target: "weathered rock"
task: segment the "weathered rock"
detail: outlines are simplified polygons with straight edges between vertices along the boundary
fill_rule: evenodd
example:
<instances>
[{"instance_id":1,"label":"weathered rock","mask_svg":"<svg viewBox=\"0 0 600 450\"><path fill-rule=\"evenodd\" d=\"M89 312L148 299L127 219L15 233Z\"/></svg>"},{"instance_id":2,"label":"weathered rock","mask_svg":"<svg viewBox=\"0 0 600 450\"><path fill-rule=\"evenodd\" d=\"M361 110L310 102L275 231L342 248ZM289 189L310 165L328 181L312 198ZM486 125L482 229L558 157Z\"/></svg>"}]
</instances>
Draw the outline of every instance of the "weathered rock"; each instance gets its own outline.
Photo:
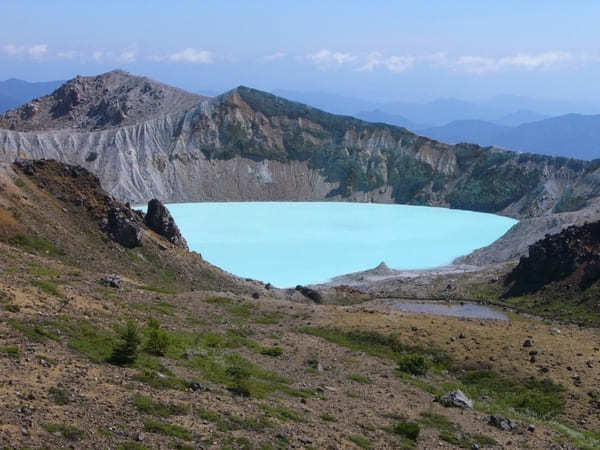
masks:
<instances>
[{"instance_id":1,"label":"weathered rock","mask_svg":"<svg viewBox=\"0 0 600 450\"><path fill-rule=\"evenodd\" d=\"M185 249L188 249L187 243L181 234L181 233L170 213L163 203L156 199L152 199L148 203L147 211L143 222L152 230L169 240L172 244Z\"/></svg>"},{"instance_id":2,"label":"weathered rock","mask_svg":"<svg viewBox=\"0 0 600 450\"><path fill-rule=\"evenodd\" d=\"M443 406L450 407L454 407L466 409L473 409L473 403L462 391L457 389L447 393L440 397L438 400Z\"/></svg>"},{"instance_id":3,"label":"weathered rock","mask_svg":"<svg viewBox=\"0 0 600 450\"><path fill-rule=\"evenodd\" d=\"M502 415L498 414L494 414L490 416L488 423L493 426L506 431L510 431L514 429L517 425L512 420Z\"/></svg>"},{"instance_id":4,"label":"weathered rock","mask_svg":"<svg viewBox=\"0 0 600 450\"><path fill-rule=\"evenodd\" d=\"M135 223L132 219L122 212L120 208L111 208L108 212L106 227L106 232L113 240L127 248L133 248L142 245L142 230L139 224Z\"/></svg>"},{"instance_id":5,"label":"weathered rock","mask_svg":"<svg viewBox=\"0 0 600 450\"><path fill-rule=\"evenodd\" d=\"M102 279L102 282L106 285L113 288L120 289L121 287L121 277L117 274L112 273L108 275Z\"/></svg>"}]
</instances>

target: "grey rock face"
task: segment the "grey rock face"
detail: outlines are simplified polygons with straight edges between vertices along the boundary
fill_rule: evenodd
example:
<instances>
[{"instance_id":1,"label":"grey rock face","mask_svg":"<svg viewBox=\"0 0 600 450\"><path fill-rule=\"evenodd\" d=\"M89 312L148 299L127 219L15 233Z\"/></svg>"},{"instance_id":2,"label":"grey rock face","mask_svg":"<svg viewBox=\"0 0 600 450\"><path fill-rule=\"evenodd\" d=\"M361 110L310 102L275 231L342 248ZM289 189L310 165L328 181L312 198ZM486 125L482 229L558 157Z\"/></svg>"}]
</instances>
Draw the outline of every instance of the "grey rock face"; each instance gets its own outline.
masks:
<instances>
[{"instance_id":1,"label":"grey rock face","mask_svg":"<svg viewBox=\"0 0 600 450\"><path fill-rule=\"evenodd\" d=\"M473 409L473 403L462 391L457 389L452 391L445 394L439 398L439 402L443 405L447 407L454 407L466 409Z\"/></svg>"},{"instance_id":2,"label":"grey rock face","mask_svg":"<svg viewBox=\"0 0 600 450\"><path fill-rule=\"evenodd\" d=\"M187 243L181 234L179 229L167 208L157 199L152 199L148 204L147 211L144 220L146 226L160 235L168 239L173 244L184 249L188 249Z\"/></svg>"}]
</instances>

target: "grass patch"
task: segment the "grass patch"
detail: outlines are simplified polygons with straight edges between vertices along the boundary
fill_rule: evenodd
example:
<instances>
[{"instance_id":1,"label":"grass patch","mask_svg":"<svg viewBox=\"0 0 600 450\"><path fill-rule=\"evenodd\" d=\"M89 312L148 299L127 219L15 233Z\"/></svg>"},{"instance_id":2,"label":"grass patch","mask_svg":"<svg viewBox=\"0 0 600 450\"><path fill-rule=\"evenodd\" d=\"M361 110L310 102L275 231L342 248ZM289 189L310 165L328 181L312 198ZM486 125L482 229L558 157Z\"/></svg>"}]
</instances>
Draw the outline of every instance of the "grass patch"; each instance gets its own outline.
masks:
<instances>
[{"instance_id":1,"label":"grass patch","mask_svg":"<svg viewBox=\"0 0 600 450\"><path fill-rule=\"evenodd\" d=\"M60 290L57 283L53 281L43 280L33 280L31 284L39 288L48 295L55 296L60 298L64 298L64 294Z\"/></svg>"},{"instance_id":2,"label":"grass patch","mask_svg":"<svg viewBox=\"0 0 600 450\"><path fill-rule=\"evenodd\" d=\"M185 428L180 426L167 423L156 420L149 420L144 423L144 427L145 431L158 434L179 438L187 441L192 440L192 433Z\"/></svg>"},{"instance_id":3,"label":"grass patch","mask_svg":"<svg viewBox=\"0 0 600 450\"><path fill-rule=\"evenodd\" d=\"M320 415L320 419L326 422L337 422L337 418L334 416L328 413L323 413Z\"/></svg>"},{"instance_id":4,"label":"grass patch","mask_svg":"<svg viewBox=\"0 0 600 450\"><path fill-rule=\"evenodd\" d=\"M203 300L207 303L219 305L227 305L233 302L232 298L213 296L215 297L209 297Z\"/></svg>"},{"instance_id":5,"label":"grass patch","mask_svg":"<svg viewBox=\"0 0 600 450\"><path fill-rule=\"evenodd\" d=\"M53 333L49 331L41 324L25 324L21 322L12 319L8 321L11 326L19 331L31 340L39 342L43 342L49 339L58 340L58 336Z\"/></svg>"},{"instance_id":6,"label":"grass patch","mask_svg":"<svg viewBox=\"0 0 600 450\"><path fill-rule=\"evenodd\" d=\"M138 288L140 289L157 293L170 295L179 293L176 290L162 286L154 285L143 285Z\"/></svg>"},{"instance_id":7,"label":"grass patch","mask_svg":"<svg viewBox=\"0 0 600 450\"><path fill-rule=\"evenodd\" d=\"M301 414L297 412L282 405L280 405L273 407L266 405L259 405L260 409L262 410L270 416L279 419L283 421L288 421L303 422L304 420Z\"/></svg>"},{"instance_id":8,"label":"grass patch","mask_svg":"<svg viewBox=\"0 0 600 450\"><path fill-rule=\"evenodd\" d=\"M18 357L20 354L20 349L18 346L14 345L15 346L0 346L0 353L2 353L8 356L13 357Z\"/></svg>"},{"instance_id":9,"label":"grass patch","mask_svg":"<svg viewBox=\"0 0 600 450\"><path fill-rule=\"evenodd\" d=\"M129 442L122 443L118 445L117 445L116 449L119 450L150 450L146 446L138 442L133 441L129 441Z\"/></svg>"},{"instance_id":10,"label":"grass patch","mask_svg":"<svg viewBox=\"0 0 600 450\"><path fill-rule=\"evenodd\" d=\"M276 357L281 356L284 352L283 348L278 346L274 346L272 347L266 347L260 350L260 354L269 356L274 357Z\"/></svg>"},{"instance_id":11,"label":"grass patch","mask_svg":"<svg viewBox=\"0 0 600 450\"><path fill-rule=\"evenodd\" d=\"M491 371L481 370L471 370L458 377L466 394L477 400L481 400L492 397L496 405L503 409L513 409L521 413L528 414L541 419L550 419L556 417L564 411L565 401L564 397L565 387L548 379L540 380L533 378L523 379L501 376Z\"/></svg>"},{"instance_id":12,"label":"grass patch","mask_svg":"<svg viewBox=\"0 0 600 450\"><path fill-rule=\"evenodd\" d=\"M478 446L478 448L495 447L498 445L497 441L492 437L480 434L474 434L464 433L460 431L451 431L445 430L440 432L439 439L462 448L471 449L475 446Z\"/></svg>"},{"instance_id":13,"label":"grass patch","mask_svg":"<svg viewBox=\"0 0 600 450\"><path fill-rule=\"evenodd\" d=\"M359 435L348 435L347 437L348 439L359 447L363 449L371 449L372 447L371 443L368 439L363 436Z\"/></svg>"},{"instance_id":14,"label":"grass patch","mask_svg":"<svg viewBox=\"0 0 600 450\"><path fill-rule=\"evenodd\" d=\"M56 246L50 241L34 236L30 236L20 233L7 240L10 244L20 248L30 253L38 254L40 253L51 256L60 256L64 255L64 251Z\"/></svg>"},{"instance_id":15,"label":"grass patch","mask_svg":"<svg viewBox=\"0 0 600 450\"><path fill-rule=\"evenodd\" d=\"M460 426L450 421L447 417L430 411L421 413L420 424L427 428L433 428L439 430L439 439L462 448L471 449L475 445L483 448L488 447L494 447L498 445L494 439L488 436L480 434L471 434L463 432Z\"/></svg>"},{"instance_id":16,"label":"grass patch","mask_svg":"<svg viewBox=\"0 0 600 450\"><path fill-rule=\"evenodd\" d=\"M357 382L363 384L373 384L373 382L370 378L363 376L359 374L351 374L348 378L349 380Z\"/></svg>"},{"instance_id":17,"label":"grass patch","mask_svg":"<svg viewBox=\"0 0 600 450\"><path fill-rule=\"evenodd\" d=\"M28 270L30 275L38 276L42 276L56 278L60 276L60 272L54 269L42 265L38 263L31 263Z\"/></svg>"},{"instance_id":18,"label":"grass patch","mask_svg":"<svg viewBox=\"0 0 600 450\"><path fill-rule=\"evenodd\" d=\"M332 328L316 328L306 327L301 330L301 332L322 338L330 342L347 347L358 352L363 352L373 356L389 359L398 362L407 356L421 355L427 365L442 369L450 367L451 361L444 351L434 348L424 348L417 346L404 344L398 340L398 336L392 335L385 335L370 331L348 331Z\"/></svg>"},{"instance_id":19,"label":"grass patch","mask_svg":"<svg viewBox=\"0 0 600 450\"><path fill-rule=\"evenodd\" d=\"M278 390L287 393L295 391L288 386L289 380L273 372L266 370L237 354L236 353L221 355L197 356L186 365L195 369L206 379L215 383L223 385L236 394L244 396L263 397L270 393Z\"/></svg>"},{"instance_id":20,"label":"grass patch","mask_svg":"<svg viewBox=\"0 0 600 450\"><path fill-rule=\"evenodd\" d=\"M92 362L99 363L106 361L111 356L113 349L117 342L116 336L111 332L100 328L86 320L80 320L65 316L61 316L52 324L57 328L67 335L69 339L68 343L69 347L87 356Z\"/></svg>"},{"instance_id":21,"label":"grass patch","mask_svg":"<svg viewBox=\"0 0 600 450\"><path fill-rule=\"evenodd\" d=\"M143 413L161 417L165 417L181 415L186 415L188 411L187 406L170 403L164 403L159 401L155 401L151 398L137 393L133 398L132 403L137 410Z\"/></svg>"},{"instance_id":22,"label":"grass patch","mask_svg":"<svg viewBox=\"0 0 600 450\"><path fill-rule=\"evenodd\" d=\"M83 431L71 425L59 424L43 424L42 426L47 432L52 433L58 433L65 439L72 440L76 440L80 439L83 435Z\"/></svg>"},{"instance_id":23,"label":"grass patch","mask_svg":"<svg viewBox=\"0 0 600 450\"><path fill-rule=\"evenodd\" d=\"M216 412L200 408L195 411L199 417L205 420L216 424L218 431L225 432L238 430L257 431L261 431L274 426L273 423L264 417L250 417L244 418L238 417L229 413L222 415Z\"/></svg>"}]
</instances>

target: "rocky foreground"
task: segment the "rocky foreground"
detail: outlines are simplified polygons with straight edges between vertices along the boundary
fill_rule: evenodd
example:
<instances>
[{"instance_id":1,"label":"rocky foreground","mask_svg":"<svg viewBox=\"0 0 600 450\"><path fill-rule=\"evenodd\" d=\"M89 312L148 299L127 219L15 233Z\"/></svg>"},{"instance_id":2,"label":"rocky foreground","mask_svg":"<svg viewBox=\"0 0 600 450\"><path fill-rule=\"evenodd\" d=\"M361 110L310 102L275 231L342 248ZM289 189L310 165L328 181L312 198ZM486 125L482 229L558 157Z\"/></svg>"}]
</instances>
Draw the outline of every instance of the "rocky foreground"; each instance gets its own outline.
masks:
<instances>
[{"instance_id":1,"label":"rocky foreground","mask_svg":"<svg viewBox=\"0 0 600 450\"><path fill-rule=\"evenodd\" d=\"M515 315L508 321L475 320L404 313L365 303L358 305L328 305L323 302L351 303L370 294L345 286L333 294L303 287L285 292L256 281L239 279L206 263L199 254L187 251L170 218L155 203L144 217L101 191L97 178L82 169L49 161L23 162L0 171L0 448L263 448L598 448L600 423L600 338L597 329L541 321Z\"/></svg>"}]
</instances>

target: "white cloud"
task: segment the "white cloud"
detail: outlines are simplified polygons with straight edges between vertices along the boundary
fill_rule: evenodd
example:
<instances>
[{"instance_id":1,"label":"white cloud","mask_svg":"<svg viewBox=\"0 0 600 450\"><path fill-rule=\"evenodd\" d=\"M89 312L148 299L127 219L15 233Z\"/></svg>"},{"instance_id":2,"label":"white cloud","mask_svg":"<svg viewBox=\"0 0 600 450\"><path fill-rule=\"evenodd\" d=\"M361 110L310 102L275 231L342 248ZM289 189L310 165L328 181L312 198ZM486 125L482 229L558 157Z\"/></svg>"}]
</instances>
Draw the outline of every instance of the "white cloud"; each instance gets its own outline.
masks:
<instances>
[{"instance_id":1,"label":"white cloud","mask_svg":"<svg viewBox=\"0 0 600 450\"><path fill-rule=\"evenodd\" d=\"M96 50L92 52L91 56L96 62L100 62L105 56L105 52L98 50Z\"/></svg>"},{"instance_id":2,"label":"white cloud","mask_svg":"<svg viewBox=\"0 0 600 450\"><path fill-rule=\"evenodd\" d=\"M313 63L322 68L325 68L335 66L339 66L353 63L357 61L357 57L349 53L335 52L325 49L323 49L315 53L309 54L305 57Z\"/></svg>"},{"instance_id":3,"label":"white cloud","mask_svg":"<svg viewBox=\"0 0 600 450\"><path fill-rule=\"evenodd\" d=\"M366 63L357 70L363 71L371 71L378 67L383 67L391 72L400 73L410 69L414 66L417 59L413 56L394 56L384 57L380 52L374 52L368 55Z\"/></svg>"},{"instance_id":4,"label":"white cloud","mask_svg":"<svg viewBox=\"0 0 600 450\"><path fill-rule=\"evenodd\" d=\"M134 48L130 48L123 51L122 51L118 58L119 61L123 62L130 63L135 61L137 57L137 50Z\"/></svg>"},{"instance_id":5,"label":"white cloud","mask_svg":"<svg viewBox=\"0 0 600 450\"><path fill-rule=\"evenodd\" d=\"M206 50L199 50L192 48L187 48L179 52L169 55L169 60L176 62L182 62L200 64L209 64L213 62L213 57L212 53Z\"/></svg>"},{"instance_id":6,"label":"white cloud","mask_svg":"<svg viewBox=\"0 0 600 450\"><path fill-rule=\"evenodd\" d=\"M60 58L69 59L74 59L80 53L74 50L66 50L64 51L60 51L56 53L56 56Z\"/></svg>"},{"instance_id":7,"label":"white cloud","mask_svg":"<svg viewBox=\"0 0 600 450\"><path fill-rule=\"evenodd\" d=\"M21 46L17 46L14 44L7 44L2 46L2 52L10 56L16 55L20 53L22 53L25 48L25 47Z\"/></svg>"},{"instance_id":8,"label":"white cloud","mask_svg":"<svg viewBox=\"0 0 600 450\"><path fill-rule=\"evenodd\" d=\"M29 47L25 46L20 46L10 43L2 46L1 49L3 53L9 56L14 56L25 55L33 59L37 60L43 57L47 53L48 49L48 44L36 44Z\"/></svg>"},{"instance_id":9,"label":"white cloud","mask_svg":"<svg viewBox=\"0 0 600 450\"><path fill-rule=\"evenodd\" d=\"M279 51L265 56L264 55L261 59L264 61L272 61L279 60L287 56L287 53L285 52Z\"/></svg>"},{"instance_id":10,"label":"white cloud","mask_svg":"<svg viewBox=\"0 0 600 450\"><path fill-rule=\"evenodd\" d=\"M28 55L34 59L39 59L45 55L47 53L48 49L48 45L44 44L38 44L28 48L27 51Z\"/></svg>"},{"instance_id":11,"label":"white cloud","mask_svg":"<svg viewBox=\"0 0 600 450\"><path fill-rule=\"evenodd\" d=\"M515 55L497 58L476 56L461 56L454 62L450 62L449 65L453 70L477 74L481 74L505 71L508 70L546 70L564 67L570 64L584 62L589 58L582 56L575 56L568 52L560 51L551 51L538 54L528 54L522 53Z\"/></svg>"}]
</instances>

